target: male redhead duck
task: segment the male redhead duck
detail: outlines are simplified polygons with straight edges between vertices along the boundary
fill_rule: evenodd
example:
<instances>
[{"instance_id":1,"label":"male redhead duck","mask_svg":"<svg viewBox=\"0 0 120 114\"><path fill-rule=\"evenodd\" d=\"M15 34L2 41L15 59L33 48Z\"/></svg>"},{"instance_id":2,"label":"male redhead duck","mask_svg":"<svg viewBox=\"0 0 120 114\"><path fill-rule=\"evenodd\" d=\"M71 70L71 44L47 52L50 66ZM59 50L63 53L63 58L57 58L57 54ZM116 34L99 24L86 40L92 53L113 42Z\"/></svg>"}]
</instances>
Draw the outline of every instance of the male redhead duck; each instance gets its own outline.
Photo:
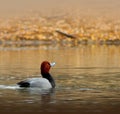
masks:
<instances>
[{"instance_id":1,"label":"male redhead duck","mask_svg":"<svg viewBox=\"0 0 120 114\"><path fill-rule=\"evenodd\" d=\"M41 68L41 73L42 77L38 78L29 78L25 80L21 81L17 83L19 86L20 87L35 87L48 89L53 88L55 88L55 82L53 78L49 72L51 67L55 65L55 63L50 63L47 61L43 61L41 64L40 70Z\"/></svg>"}]
</instances>

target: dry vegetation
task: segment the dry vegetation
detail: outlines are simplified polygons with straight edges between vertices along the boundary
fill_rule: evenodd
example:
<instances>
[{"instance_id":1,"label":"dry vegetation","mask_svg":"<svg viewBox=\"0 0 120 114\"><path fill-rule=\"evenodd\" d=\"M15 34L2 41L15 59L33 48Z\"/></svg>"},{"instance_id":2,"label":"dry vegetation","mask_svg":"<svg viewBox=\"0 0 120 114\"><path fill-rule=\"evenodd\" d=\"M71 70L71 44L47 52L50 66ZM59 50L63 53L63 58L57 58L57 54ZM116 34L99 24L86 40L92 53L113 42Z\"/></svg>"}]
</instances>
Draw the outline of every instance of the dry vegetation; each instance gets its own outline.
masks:
<instances>
[{"instance_id":1,"label":"dry vegetation","mask_svg":"<svg viewBox=\"0 0 120 114\"><path fill-rule=\"evenodd\" d=\"M47 43L62 43L66 44L73 43L76 45L81 44L112 44L119 45L120 43L120 22L119 20L111 19L104 17L94 17L86 16L88 17L82 16L75 16L77 17L66 16L42 17L38 14L33 16L28 16L20 18L20 17L5 19L1 19L0 22L0 43L1 45L5 44L9 43L7 44L32 43L38 43L38 44L42 42Z\"/></svg>"}]
</instances>

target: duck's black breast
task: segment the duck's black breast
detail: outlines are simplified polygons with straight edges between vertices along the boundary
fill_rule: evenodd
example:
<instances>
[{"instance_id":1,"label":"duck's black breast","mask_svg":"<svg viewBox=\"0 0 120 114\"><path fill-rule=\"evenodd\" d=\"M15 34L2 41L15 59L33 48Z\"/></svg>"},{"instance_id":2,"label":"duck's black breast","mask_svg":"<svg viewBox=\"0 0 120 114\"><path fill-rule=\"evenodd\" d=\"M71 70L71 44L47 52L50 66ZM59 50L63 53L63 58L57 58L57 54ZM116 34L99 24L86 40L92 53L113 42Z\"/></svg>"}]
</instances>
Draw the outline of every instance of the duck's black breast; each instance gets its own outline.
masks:
<instances>
[{"instance_id":1,"label":"duck's black breast","mask_svg":"<svg viewBox=\"0 0 120 114\"><path fill-rule=\"evenodd\" d=\"M21 81L17 83L20 87L30 87L30 83L25 81Z\"/></svg>"},{"instance_id":2,"label":"duck's black breast","mask_svg":"<svg viewBox=\"0 0 120 114\"><path fill-rule=\"evenodd\" d=\"M43 78L46 78L51 84L54 89L55 87L55 82L51 75L48 73L46 74L42 74Z\"/></svg>"}]
</instances>

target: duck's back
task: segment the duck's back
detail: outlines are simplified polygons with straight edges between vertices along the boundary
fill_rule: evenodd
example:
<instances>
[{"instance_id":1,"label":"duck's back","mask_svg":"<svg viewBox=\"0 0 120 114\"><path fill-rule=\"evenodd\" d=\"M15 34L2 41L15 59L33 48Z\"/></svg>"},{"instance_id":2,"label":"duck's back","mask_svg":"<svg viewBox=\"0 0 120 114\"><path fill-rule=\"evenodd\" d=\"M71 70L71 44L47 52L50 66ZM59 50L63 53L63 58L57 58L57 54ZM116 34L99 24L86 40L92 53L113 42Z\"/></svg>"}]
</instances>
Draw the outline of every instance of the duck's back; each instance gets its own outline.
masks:
<instances>
[{"instance_id":1,"label":"duck's back","mask_svg":"<svg viewBox=\"0 0 120 114\"><path fill-rule=\"evenodd\" d=\"M47 79L43 78L29 78L25 80L18 83L19 86L22 87L36 87L48 89L48 88L52 88L51 84L50 83Z\"/></svg>"}]
</instances>

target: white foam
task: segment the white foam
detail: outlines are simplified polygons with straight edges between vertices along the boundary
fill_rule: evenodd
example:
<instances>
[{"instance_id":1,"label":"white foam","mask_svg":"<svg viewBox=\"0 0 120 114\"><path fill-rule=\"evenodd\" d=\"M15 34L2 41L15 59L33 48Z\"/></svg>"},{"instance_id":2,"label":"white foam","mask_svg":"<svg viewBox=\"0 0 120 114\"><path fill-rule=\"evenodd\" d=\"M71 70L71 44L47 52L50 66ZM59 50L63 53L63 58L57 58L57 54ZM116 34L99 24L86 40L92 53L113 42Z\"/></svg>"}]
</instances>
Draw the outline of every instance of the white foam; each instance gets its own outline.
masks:
<instances>
[{"instance_id":1,"label":"white foam","mask_svg":"<svg viewBox=\"0 0 120 114\"><path fill-rule=\"evenodd\" d=\"M0 85L0 89L19 89L20 87L16 85L6 86L8 85Z\"/></svg>"}]
</instances>

